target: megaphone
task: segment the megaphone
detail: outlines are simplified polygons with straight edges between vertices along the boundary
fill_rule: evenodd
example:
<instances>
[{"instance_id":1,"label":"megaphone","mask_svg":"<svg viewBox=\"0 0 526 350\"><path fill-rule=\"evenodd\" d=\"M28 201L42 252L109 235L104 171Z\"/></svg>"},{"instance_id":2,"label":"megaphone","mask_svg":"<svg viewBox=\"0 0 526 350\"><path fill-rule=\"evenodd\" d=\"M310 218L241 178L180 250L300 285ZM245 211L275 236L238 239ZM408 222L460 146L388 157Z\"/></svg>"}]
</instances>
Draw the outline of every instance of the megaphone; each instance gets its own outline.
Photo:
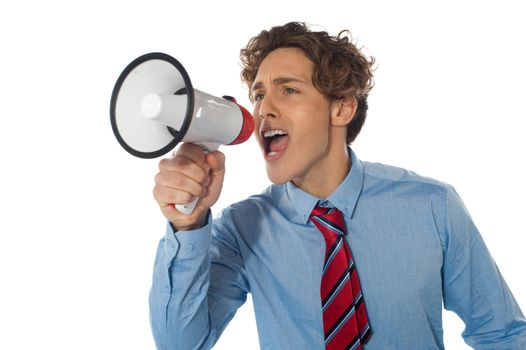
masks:
<instances>
[{"instance_id":1,"label":"megaphone","mask_svg":"<svg viewBox=\"0 0 526 350\"><path fill-rule=\"evenodd\" d=\"M171 56L164 53L155 52L143 55L130 62L120 75L113 89L110 105L110 113L111 125L115 136L122 147L132 155L142 158L156 158L168 153L180 142L190 142L200 145L207 151L216 150L221 144L230 145L242 143L250 137L254 129L254 121L252 115L232 98L227 96L220 98L193 88L190 78L181 63ZM188 215L192 213L199 198L195 198L190 204L176 204L177 210Z\"/></svg>"}]
</instances>

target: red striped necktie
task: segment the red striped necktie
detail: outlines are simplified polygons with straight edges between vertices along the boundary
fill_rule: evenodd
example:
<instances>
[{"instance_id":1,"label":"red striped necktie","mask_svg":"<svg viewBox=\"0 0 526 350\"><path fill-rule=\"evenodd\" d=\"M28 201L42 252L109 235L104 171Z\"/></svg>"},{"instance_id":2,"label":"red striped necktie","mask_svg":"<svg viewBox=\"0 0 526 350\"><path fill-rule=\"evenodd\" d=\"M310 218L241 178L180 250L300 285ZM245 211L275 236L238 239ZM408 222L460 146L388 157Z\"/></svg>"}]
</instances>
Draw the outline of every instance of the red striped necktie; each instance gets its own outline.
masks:
<instances>
[{"instance_id":1,"label":"red striped necktie","mask_svg":"<svg viewBox=\"0 0 526 350\"><path fill-rule=\"evenodd\" d=\"M368 319L356 268L353 260L350 248L345 239L346 230L342 214L337 208L325 208L317 206L313 211L310 218L315 225L323 234L326 244L326 252L321 285L321 296L326 350L339 350L344 349L359 350L368 341L372 333L368 323Z\"/></svg>"}]
</instances>

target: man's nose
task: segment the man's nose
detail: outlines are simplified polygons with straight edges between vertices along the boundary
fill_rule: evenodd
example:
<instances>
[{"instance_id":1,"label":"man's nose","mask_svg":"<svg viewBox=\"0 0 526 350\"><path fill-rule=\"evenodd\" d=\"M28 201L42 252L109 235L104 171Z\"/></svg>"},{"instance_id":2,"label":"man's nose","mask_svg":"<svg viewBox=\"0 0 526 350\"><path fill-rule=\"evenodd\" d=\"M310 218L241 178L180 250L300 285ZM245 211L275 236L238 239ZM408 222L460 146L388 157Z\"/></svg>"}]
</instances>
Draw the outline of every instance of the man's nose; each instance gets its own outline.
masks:
<instances>
[{"instance_id":1,"label":"man's nose","mask_svg":"<svg viewBox=\"0 0 526 350\"><path fill-rule=\"evenodd\" d=\"M271 93L267 93L260 102L259 111L258 115L262 118L270 117L274 118L279 116L279 109L276 102L275 98Z\"/></svg>"}]
</instances>

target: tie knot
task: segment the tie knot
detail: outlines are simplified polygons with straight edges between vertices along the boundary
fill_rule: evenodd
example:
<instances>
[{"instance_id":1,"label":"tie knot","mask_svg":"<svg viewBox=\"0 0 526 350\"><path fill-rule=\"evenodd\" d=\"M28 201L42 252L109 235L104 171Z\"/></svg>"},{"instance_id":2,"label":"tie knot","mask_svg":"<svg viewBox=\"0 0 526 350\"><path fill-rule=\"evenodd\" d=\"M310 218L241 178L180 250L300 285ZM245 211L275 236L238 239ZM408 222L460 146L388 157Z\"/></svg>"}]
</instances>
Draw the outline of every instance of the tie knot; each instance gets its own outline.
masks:
<instances>
[{"instance_id":1,"label":"tie knot","mask_svg":"<svg viewBox=\"0 0 526 350\"><path fill-rule=\"evenodd\" d=\"M313 210L310 217L311 221L324 233L330 232L334 233L338 235L343 235L346 233L345 224L341 211L336 208L325 208L327 207L316 206Z\"/></svg>"}]
</instances>

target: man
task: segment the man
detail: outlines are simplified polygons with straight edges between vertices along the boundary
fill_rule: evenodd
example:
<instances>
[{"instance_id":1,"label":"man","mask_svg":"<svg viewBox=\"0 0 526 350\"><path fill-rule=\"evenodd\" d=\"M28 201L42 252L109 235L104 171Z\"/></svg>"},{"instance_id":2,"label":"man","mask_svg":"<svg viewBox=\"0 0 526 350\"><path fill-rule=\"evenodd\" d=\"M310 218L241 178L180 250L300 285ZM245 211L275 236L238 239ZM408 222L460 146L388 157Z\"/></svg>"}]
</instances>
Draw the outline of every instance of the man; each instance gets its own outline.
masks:
<instances>
[{"instance_id":1,"label":"man","mask_svg":"<svg viewBox=\"0 0 526 350\"><path fill-rule=\"evenodd\" d=\"M266 191L227 208L213 221L209 210L219 197L224 175L224 156L220 152L204 153L198 146L183 144L172 158L161 160L153 194L169 223L166 234L159 244L150 298L151 325L159 349L207 349L212 347L248 294L252 293L261 349L443 349L441 307L457 312L467 325L462 337L475 349L526 349L526 321L485 246L467 211L452 187L402 169L360 161L348 145L354 141L365 121L368 94L372 86L372 60L362 55L343 31L338 37L311 31L303 23L289 23L263 32L250 41L241 54L243 65L242 77L249 87L254 106L255 131L272 185ZM196 196L201 197L192 216L181 215L172 203L186 203Z\"/></svg>"}]
</instances>

